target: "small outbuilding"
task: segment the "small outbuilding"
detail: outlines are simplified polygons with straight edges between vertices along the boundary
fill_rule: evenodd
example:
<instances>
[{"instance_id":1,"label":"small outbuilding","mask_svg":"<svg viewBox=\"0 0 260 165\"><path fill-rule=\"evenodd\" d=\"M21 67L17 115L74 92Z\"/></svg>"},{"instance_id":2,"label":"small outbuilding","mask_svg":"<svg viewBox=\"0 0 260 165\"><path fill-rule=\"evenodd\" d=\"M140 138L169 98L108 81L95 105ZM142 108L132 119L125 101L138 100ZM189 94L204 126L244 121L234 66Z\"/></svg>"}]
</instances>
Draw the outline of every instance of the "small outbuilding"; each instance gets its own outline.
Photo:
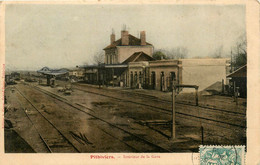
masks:
<instances>
[{"instance_id":1,"label":"small outbuilding","mask_svg":"<svg viewBox=\"0 0 260 165\"><path fill-rule=\"evenodd\" d=\"M240 97L247 97L247 65L244 65L228 75L227 74L227 78L231 78L230 79L231 88L234 92L236 88L238 88L238 92Z\"/></svg>"}]
</instances>

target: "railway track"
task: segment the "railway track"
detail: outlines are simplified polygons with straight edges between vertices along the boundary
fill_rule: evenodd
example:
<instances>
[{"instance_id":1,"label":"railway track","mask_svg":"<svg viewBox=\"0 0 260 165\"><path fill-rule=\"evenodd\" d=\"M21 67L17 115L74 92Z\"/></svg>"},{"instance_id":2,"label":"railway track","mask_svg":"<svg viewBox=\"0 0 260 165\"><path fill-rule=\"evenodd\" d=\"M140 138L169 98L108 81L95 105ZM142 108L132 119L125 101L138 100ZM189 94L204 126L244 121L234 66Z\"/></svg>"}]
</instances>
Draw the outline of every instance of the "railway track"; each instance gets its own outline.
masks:
<instances>
[{"instance_id":1,"label":"railway track","mask_svg":"<svg viewBox=\"0 0 260 165\"><path fill-rule=\"evenodd\" d=\"M193 107L197 107L202 108L206 110L208 110L222 112L229 114L242 115L242 116L246 115L245 113L230 111L232 110L228 110L216 108L203 105L198 105L192 104L185 102L178 102L180 101L176 102L176 104L183 105L185 105ZM157 100L164 103L171 104L173 103L171 101L158 98L156 98L153 96L151 96L151 100L157 101ZM141 95L138 93L133 93L130 95L139 96L139 97L143 95ZM148 98L150 97L146 95L147 99Z\"/></svg>"},{"instance_id":2,"label":"railway track","mask_svg":"<svg viewBox=\"0 0 260 165\"><path fill-rule=\"evenodd\" d=\"M245 126L237 124L229 123L230 122L216 120L194 115L185 113L178 111L176 111L176 114L180 116L183 116L192 118L202 120L205 122L205 121L210 122L212 123L206 123L209 124L217 126L224 128L233 129L234 127L239 128L246 128ZM88 90L75 87L72 88L74 89L89 93L102 96L107 97L118 100L131 103L140 105L152 108L159 110L163 113L170 115L171 115L171 110L164 108L147 104L134 101L128 100L127 100L120 98L109 95L107 95L91 91L88 91ZM183 105L188 107L185 108L190 108L189 105L184 104ZM207 110L207 108L203 108L199 110ZM241 115L243 114L239 114L237 115ZM193 107L192 104L191 106ZM198 108L200 108L199 106ZM219 125L220 124L222 125Z\"/></svg>"},{"instance_id":3,"label":"railway track","mask_svg":"<svg viewBox=\"0 0 260 165\"><path fill-rule=\"evenodd\" d=\"M197 105L182 101L183 102L178 101L177 103L176 101L176 104L183 105L187 105L187 106L203 108L203 109L208 110L222 112L229 114L242 115L242 116L246 115L246 113L236 112L235 112L231 110L217 108L209 106L203 105ZM119 91L128 95L135 96L137 96L143 98L147 98L147 99L163 103L172 104L172 102L168 100L166 100L153 96L145 94L142 94L135 92ZM75 84L73 87L75 89L82 90L79 88L75 87ZM76 84L76 85L80 86L84 86L83 87L85 86L81 84ZM117 90L113 90L114 93ZM112 90L110 89L104 89L107 90Z\"/></svg>"},{"instance_id":4,"label":"railway track","mask_svg":"<svg viewBox=\"0 0 260 165\"><path fill-rule=\"evenodd\" d=\"M62 97L58 95L40 88L36 86L31 86L36 90L41 92L48 96L68 105L74 109L82 112L89 116L90 116L102 122L107 124L110 127L115 130L124 132L125 133L132 137L134 140L135 138L135 143L140 145L138 146L140 146L144 145L148 147L150 151L163 152L172 152L172 151L166 148L160 146L146 139L134 134L127 130L116 125L88 112L80 108L75 104L71 103ZM99 128L100 130L123 143L133 150L139 152L143 152L142 150L138 149L138 147L131 145L121 140L114 135L105 130L101 128ZM91 111L95 111L94 110L88 107L85 106L83 107ZM47 120L48 120L45 116L44 118ZM24 85L28 85L30 84L26 84ZM55 127L53 124L52 125Z\"/></svg>"},{"instance_id":5,"label":"railway track","mask_svg":"<svg viewBox=\"0 0 260 165\"><path fill-rule=\"evenodd\" d=\"M42 114L39 110L16 86L15 88L21 96L25 99L27 103L33 107L29 109L33 109L40 115L35 120L39 122L39 121L43 121L41 122L45 123L47 122L49 124L45 124L44 127L37 127L32 118L26 111L27 108L23 108L23 110L26 116L27 117L39 136L40 138L43 142L47 150L51 153L70 152L81 152L69 141L71 140L67 139L65 135L49 120ZM23 107L24 107L21 103L19 104ZM35 114L34 117L35 119Z\"/></svg>"},{"instance_id":6,"label":"railway track","mask_svg":"<svg viewBox=\"0 0 260 165\"><path fill-rule=\"evenodd\" d=\"M44 139L40 132L38 131L32 120L27 113L25 109L26 108L22 108L23 111L26 116L30 122L36 132L45 146L48 152L52 153L53 151L52 150ZM19 100L17 100L21 107L22 107L22 105Z\"/></svg>"}]
</instances>

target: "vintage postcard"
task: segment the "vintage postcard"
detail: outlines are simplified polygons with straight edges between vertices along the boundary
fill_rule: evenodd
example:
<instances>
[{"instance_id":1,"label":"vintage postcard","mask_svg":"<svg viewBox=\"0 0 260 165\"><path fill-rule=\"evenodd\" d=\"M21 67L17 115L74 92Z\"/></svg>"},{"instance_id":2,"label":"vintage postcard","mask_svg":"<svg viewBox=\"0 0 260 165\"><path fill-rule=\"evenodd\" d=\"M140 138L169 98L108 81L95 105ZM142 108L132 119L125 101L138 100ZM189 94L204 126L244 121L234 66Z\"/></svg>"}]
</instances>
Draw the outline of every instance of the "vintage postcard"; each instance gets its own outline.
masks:
<instances>
[{"instance_id":1,"label":"vintage postcard","mask_svg":"<svg viewBox=\"0 0 260 165\"><path fill-rule=\"evenodd\" d=\"M1 163L6 164L157 164L243 165L260 163L259 150L259 92L260 69L259 46L259 3L253 0L248 1L182 1L141 1L125 2L121 1L57 2L2 2L0 10L1 62L1 124Z\"/></svg>"}]
</instances>

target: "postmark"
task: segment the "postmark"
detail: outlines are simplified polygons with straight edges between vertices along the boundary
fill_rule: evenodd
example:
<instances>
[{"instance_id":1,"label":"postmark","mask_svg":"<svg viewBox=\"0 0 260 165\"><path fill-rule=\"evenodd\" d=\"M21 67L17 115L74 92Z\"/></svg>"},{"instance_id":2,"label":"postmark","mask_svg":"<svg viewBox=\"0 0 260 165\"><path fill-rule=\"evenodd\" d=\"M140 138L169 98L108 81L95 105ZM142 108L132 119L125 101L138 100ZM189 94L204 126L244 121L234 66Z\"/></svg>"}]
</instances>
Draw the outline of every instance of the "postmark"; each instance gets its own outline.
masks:
<instances>
[{"instance_id":1,"label":"postmark","mask_svg":"<svg viewBox=\"0 0 260 165\"><path fill-rule=\"evenodd\" d=\"M244 165L245 163L245 146L200 146L200 165Z\"/></svg>"}]
</instances>

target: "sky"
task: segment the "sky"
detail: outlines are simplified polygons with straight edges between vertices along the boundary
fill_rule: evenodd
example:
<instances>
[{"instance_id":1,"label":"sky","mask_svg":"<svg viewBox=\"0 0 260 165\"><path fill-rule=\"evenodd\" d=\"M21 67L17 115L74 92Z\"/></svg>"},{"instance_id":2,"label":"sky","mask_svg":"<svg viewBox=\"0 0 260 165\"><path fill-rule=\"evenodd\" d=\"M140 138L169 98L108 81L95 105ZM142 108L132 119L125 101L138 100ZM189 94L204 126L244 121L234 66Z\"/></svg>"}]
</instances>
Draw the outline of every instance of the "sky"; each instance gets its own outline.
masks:
<instances>
[{"instance_id":1,"label":"sky","mask_svg":"<svg viewBox=\"0 0 260 165\"><path fill-rule=\"evenodd\" d=\"M89 64L93 63L93 56L103 51L102 49L110 43L110 35L113 28L117 39L119 39L124 23L130 34L139 37L140 31L146 31L146 40L153 45L155 49L162 49L169 50L178 47L184 47L188 49L188 58L201 57L206 57L212 55L219 47L223 46L223 56L229 55L231 48L238 40L239 36L245 33L246 29L245 16L245 5L142 5L69 5L9 4L6 7L5 19L6 53L6 70L38 70L45 66L52 68L69 68L88 63Z\"/></svg>"}]
</instances>

